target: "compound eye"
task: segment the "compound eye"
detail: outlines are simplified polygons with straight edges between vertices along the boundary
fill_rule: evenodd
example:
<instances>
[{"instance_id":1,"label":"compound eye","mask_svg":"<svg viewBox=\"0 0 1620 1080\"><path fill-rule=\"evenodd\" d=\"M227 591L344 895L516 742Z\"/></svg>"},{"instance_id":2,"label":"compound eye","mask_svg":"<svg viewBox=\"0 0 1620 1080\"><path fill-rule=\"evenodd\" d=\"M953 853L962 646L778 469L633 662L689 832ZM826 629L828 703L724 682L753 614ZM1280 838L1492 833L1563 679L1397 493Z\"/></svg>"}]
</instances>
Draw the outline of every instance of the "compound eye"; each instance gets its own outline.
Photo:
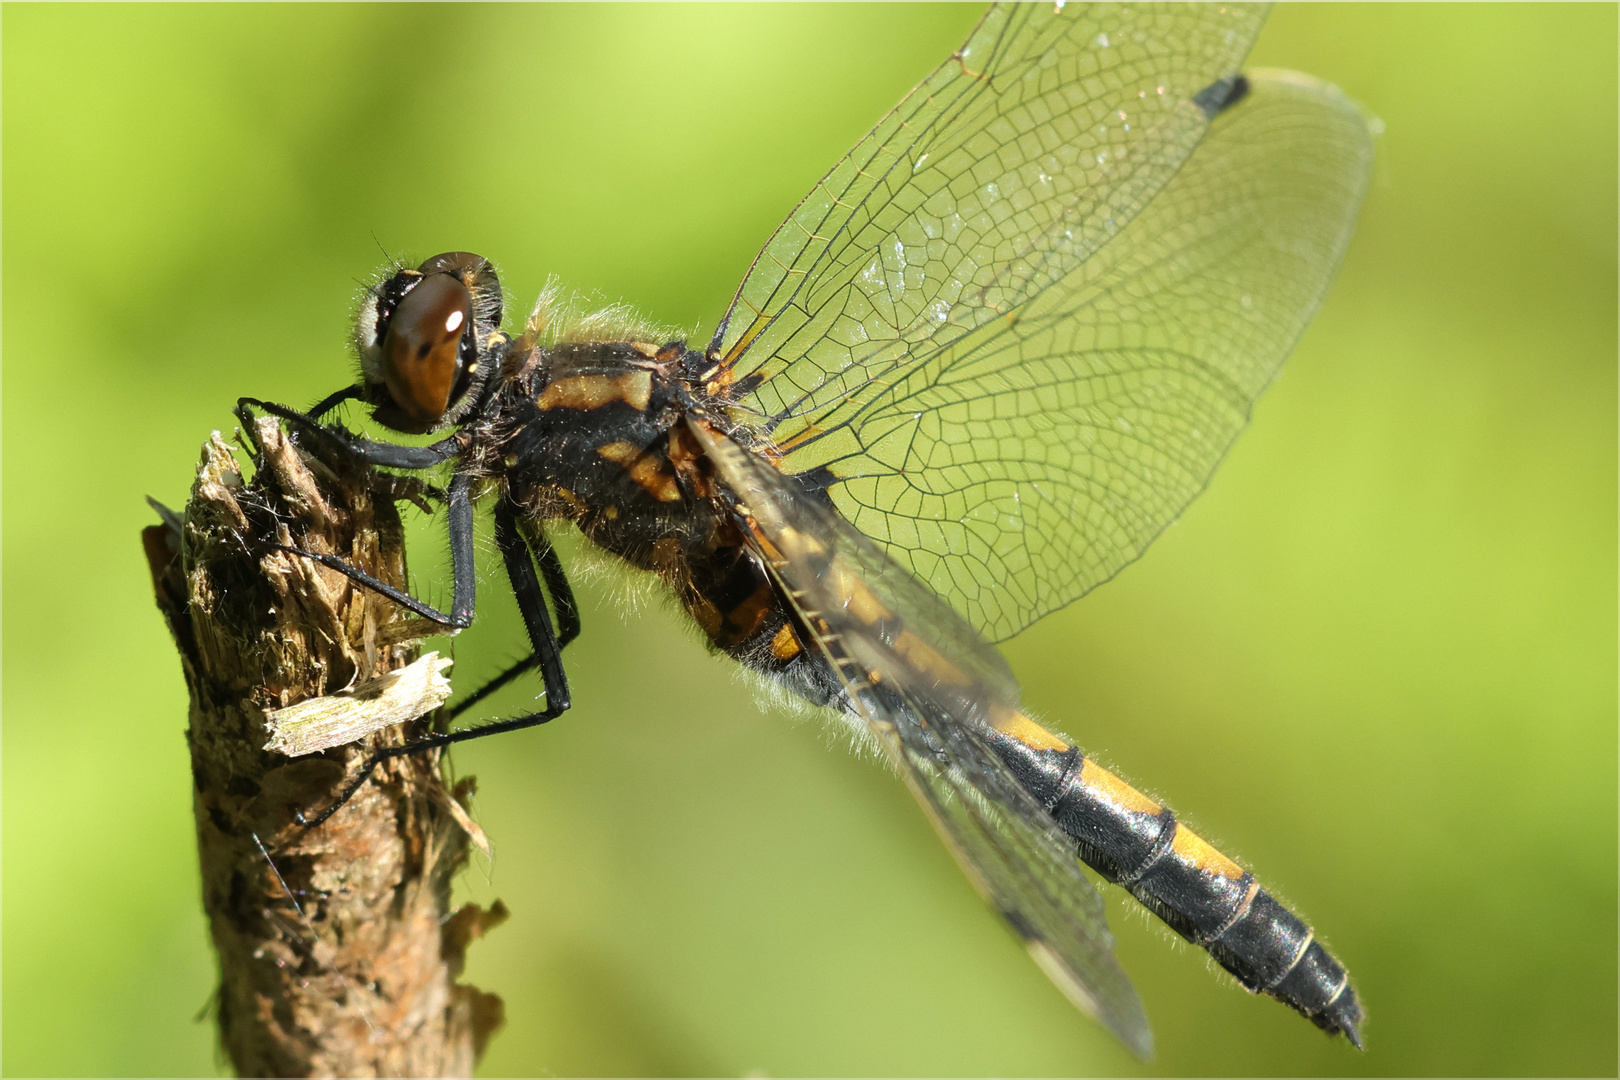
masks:
<instances>
[{"instance_id":1,"label":"compound eye","mask_svg":"<svg viewBox=\"0 0 1620 1080\"><path fill-rule=\"evenodd\" d=\"M472 297L466 286L452 275L442 273L430 275L402 298L389 322L381 358L382 375L389 394L404 413L424 426L434 424L446 414L462 365L461 340L472 324Z\"/></svg>"}]
</instances>

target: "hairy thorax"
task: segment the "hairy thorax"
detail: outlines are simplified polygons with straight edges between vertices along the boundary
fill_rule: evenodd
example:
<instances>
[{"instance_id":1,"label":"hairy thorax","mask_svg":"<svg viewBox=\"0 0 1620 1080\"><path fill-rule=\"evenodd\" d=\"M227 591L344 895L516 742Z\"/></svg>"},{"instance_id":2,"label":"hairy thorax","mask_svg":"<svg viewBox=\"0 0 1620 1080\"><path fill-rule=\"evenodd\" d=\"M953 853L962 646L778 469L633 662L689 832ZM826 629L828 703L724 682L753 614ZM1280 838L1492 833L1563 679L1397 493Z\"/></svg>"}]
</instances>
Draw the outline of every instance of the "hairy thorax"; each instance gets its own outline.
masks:
<instances>
[{"instance_id":1,"label":"hairy thorax","mask_svg":"<svg viewBox=\"0 0 1620 1080\"><path fill-rule=\"evenodd\" d=\"M763 672L782 677L804 651L787 606L749 549L714 480L713 467L686 426L694 410L711 419L724 415L693 377L705 360L679 342L661 346L640 342L566 341L511 350L497 392L502 399L470 441L477 455L465 467L496 482L530 521L571 521L595 544L637 568L656 573L672 586L683 605L715 646Z\"/></svg>"}]
</instances>

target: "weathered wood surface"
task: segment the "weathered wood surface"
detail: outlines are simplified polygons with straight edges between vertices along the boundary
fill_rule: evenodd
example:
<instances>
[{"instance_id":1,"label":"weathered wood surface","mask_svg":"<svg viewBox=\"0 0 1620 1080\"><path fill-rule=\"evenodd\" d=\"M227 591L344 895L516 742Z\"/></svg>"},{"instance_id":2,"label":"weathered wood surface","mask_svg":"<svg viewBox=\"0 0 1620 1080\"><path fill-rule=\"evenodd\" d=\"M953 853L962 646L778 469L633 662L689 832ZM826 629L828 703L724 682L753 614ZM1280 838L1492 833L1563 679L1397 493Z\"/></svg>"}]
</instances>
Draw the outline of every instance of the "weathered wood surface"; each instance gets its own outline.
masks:
<instances>
[{"instance_id":1,"label":"weathered wood surface","mask_svg":"<svg viewBox=\"0 0 1620 1080\"><path fill-rule=\"evenodd\" d=\"M462 809L471 781L446 789L435 753L386 761L350 803L320 827L304 830L293 814L323 810L373 746L396 744L430 722L425 719L377 731L364 741L294 759L267 750L266 711L333 694L407 667L426 626L332 571L274 548L277 543L341 555L385 582L403 587L406 580L401 525L390 494L372 487L390 479L299 451L275 422L260 418L252 432L262 451L251 483L217 432L204 448L186 511L143 534L160 609L176 642L191 698L188 734L204 905L219 958L218 1019L224 1048L240 1076L466 1076L502 1017L501 999L457 982L467 945L504 916L504 909L450 908L452 880L467 860L470 823Z\"/></svg>"}]
</instances>

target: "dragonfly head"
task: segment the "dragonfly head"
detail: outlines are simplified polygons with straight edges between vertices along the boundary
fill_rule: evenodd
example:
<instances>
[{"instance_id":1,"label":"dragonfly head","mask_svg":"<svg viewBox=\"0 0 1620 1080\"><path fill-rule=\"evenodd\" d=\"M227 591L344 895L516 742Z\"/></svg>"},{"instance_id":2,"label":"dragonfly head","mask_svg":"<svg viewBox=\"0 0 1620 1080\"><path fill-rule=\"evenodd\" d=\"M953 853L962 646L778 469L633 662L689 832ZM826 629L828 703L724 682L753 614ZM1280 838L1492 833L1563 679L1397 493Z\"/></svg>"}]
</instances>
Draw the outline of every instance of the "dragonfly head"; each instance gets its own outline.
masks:
<instances>
[{"instance_id":1,"label":"dragonfly head","mask_svg":"<svg viewBox=\"0 0 1620 1080\"><path fill-rule=\"evenodd\" d=\"M374 419L400 432L421 433L461 421L478 401L496 363L486 354L498 341L503 305L498 275L489 260L466 251L436 255L414 269L400 267L380 279L364 294L356 317L355 338L367 400L374 406Z\"/></svg>"}]
</instances>

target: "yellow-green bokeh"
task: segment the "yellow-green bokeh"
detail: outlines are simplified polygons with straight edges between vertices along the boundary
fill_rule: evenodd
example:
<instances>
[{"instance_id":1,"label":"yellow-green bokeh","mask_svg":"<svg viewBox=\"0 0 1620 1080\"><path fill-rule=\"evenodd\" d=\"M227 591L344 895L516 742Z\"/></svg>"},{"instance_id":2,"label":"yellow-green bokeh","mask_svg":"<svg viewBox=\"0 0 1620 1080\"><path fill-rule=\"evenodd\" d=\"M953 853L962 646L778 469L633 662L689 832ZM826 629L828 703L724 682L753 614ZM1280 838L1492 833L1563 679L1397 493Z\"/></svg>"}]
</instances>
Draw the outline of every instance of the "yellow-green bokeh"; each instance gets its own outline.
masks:
<instances>
[{"instance_id":1,"label":"yellow-green bokeh","mask_svg":"<svg viewBox=\"0 0 1620 1080\"><path fill-rule=\"evenodd\" d=\"M1247 861L1316 924L1354 973L1372 1015L1363 1056L1210 973L1206 960L1112 897L1121 954L1154 1020L1161 1056L1144 1068L1062 1001L970 891L904 792L883 770L828 746L820 725L760 714L749 690L656 600L619 616L622 581L583 581L587 635L569 652L577 708L563 722L459 750L498 856L466 875L468 897L506 899L514 919L473 950L469 978L506 997L509 1021L485 1060L485 1073L939 1074L1112 1073L1613 1074L1616 1065L1616 10L1613 6L1279 8L1253 58L1336 80L1385 121L1374 186L1337 288L1211 489L1137 567L1008 647L1030 704ZM495 257L520 304L550 275L678 326L711 327L760 241L823 170L968 31L974 7L20 6L0 14L3 120L4 1070L9 1074L184 1074L220 1071L204 1009L214 979L192 854L183 679L147 587L138 538L148 493L178 507L200 444L240 393L307 403L347 378L344 336L354 284L388 255L468 248ZM483 624L456 644L462 686L519 652L515 619L488 565ZM430 521L414 537L420 589L442 597L441 541Z\"/></svg>"}]
</instances>

